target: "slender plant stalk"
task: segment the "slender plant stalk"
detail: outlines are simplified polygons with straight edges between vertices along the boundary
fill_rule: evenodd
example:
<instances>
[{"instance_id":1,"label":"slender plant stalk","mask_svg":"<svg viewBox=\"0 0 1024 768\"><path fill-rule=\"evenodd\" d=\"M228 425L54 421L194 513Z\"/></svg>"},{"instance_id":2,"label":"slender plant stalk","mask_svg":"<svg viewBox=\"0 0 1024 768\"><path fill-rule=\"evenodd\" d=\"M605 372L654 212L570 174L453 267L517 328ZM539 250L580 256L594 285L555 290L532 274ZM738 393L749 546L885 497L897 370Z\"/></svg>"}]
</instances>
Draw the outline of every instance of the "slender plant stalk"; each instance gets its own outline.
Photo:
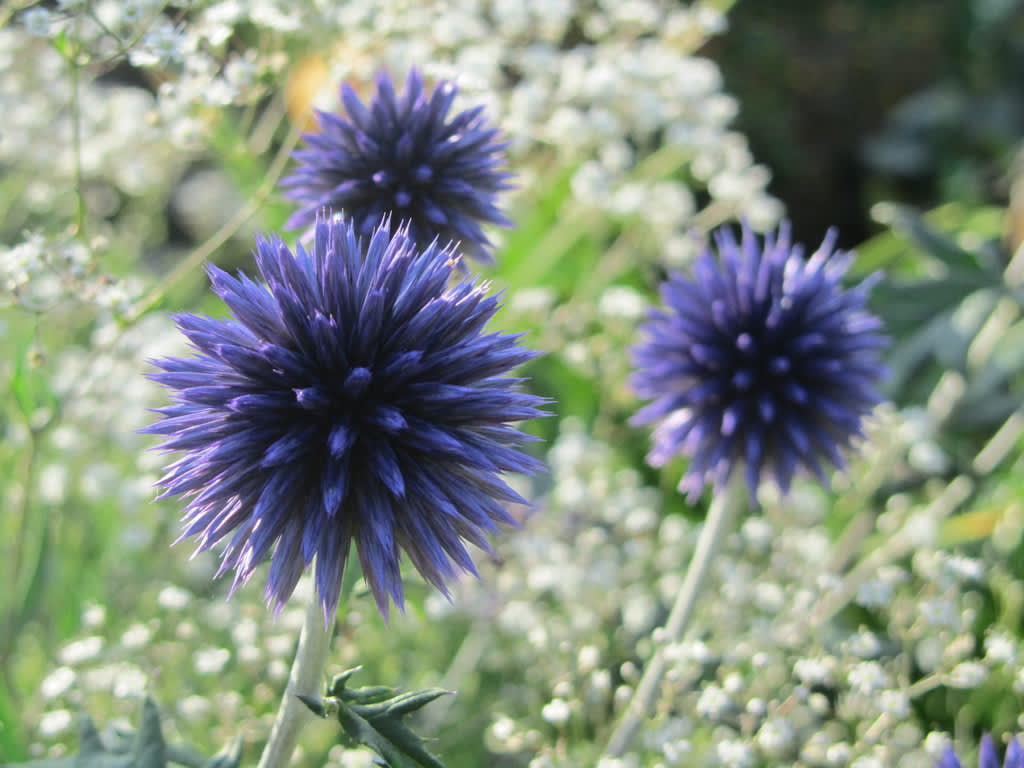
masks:
<instances>
[{"instance_id":1,"label":"slender plant stalk","mask_svg":"<svg viewBox=\"0 0 1024 768\"><path fill-rule=\"evenodd\" d=\"M605 755L614 758L621 757L626 751L641 723L650 713L666 670L666 648L682 640L689 626L711 564L730 525L740 507L745 503L746 489L740 468L734 468L729 483L713 500L697 542L695 551L659 642L621 719L614 731L605 750Z\"/></svg>"},{"instance_id":2,"label":"slender plant stalk","mask_svg":"<svg viewBox=\"0 0 1024 768\"><path fill-rule=\"evenodd\" d=\"M78 53L77 41L71 44L70 52L66 56L71 84L69 106L72 134L73 178L76 200L76 216L75 233L88 248L87 223L87 212L83 184L81 137L80 93L80 66L78 60Z\"/></svg>"},{"instance_id":3,"label":"slender plant stalk","mask_svg":"<svg viewBox=\"0 0 1024 768\"><path fill-rule=\"evenodd\" d=\"M294 125L268 167L263 179L246 203L215 232L186 256L145 295L136 304L122 325L129 327L163 300L169 290L199 267L233 236L237 233L246 222L259 212L260 208L274 191L277 182L291 158L291 154L301 137L301 126Z\"/></svg>"},{"instance_id":4,"label":"slender plant stalk","mask_svg":"<svg viewBox=\"0 0 1024 768\"><path fill-rule=\"evenodd\" d=\"M262 754L257 768L285 768L289 763L298 740L299 732L314 716L297 695L315 696L322 692L324 667L335 623L333 619L325 628L323 611L315 591L309 603L287 686L267 743Z\"/></svg>"}]
</instances>

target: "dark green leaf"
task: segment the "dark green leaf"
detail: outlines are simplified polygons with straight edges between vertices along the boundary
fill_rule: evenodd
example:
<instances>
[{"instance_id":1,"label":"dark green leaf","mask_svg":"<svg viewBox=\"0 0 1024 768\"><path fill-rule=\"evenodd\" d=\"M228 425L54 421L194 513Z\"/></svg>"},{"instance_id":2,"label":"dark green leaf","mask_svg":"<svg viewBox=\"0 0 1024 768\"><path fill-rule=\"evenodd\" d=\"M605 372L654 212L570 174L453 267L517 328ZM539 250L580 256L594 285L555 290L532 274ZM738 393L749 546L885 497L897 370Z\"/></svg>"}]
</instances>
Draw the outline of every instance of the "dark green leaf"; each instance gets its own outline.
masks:
<instances>
[{"instance_id":1,"label":"dark green leaf","mask_svg":"<svg viewBox=\"0 0 1024 768\"><path fill-rule=\"evenodd\" d=\"M346 684L354 673L358 671L358 667L344 672L334 678L328 688L328 697L321 701L302 696L302 701L315 713L323 717L330 712L334 712L347 738L353 743L368 747L374 751L392 768L444 768L443 764L426 750L423 740L409 729L403 721L404 717L438 698L451 692L439 689L430 689L400 694L390 687L380 686L348 689Z\"/></svg>"},{"instance_id":2,"label":"dark green leaf","mask_svg":"<svg viewBox=\"0 0 1024 768\"><path fill-rule=\"evenodd\" d=\"M0 684L0 760L23 760L27 755L20 730L20 719L16 715L15 706L8 693L6 686Z\"/></svg>"},{"instance_id":3,"label":"dark green leaf","mask_svg":"<svg viewBox=\"0 0 1024 768\"><path fill-rule=\"evenodd\" d=\"M1006 210L998 206L977 206L953 202L946 204L920 215L910 209L891 205L879 205L873 211L874 219L888 226L884 231L857 246L853 274L862 276L884 269L889 278L921 278L931 274L936 263L962 262L971 264L971 269L983 268L993 275L1001 270L997 249L993 249L992 242L1002 235ZM963 246L964 241L979 244L968 248Z\"/></svg>"},{"instance_id":4,"label":"dark green leaf","mask_svg":"<svg viewBox=\"0 0 1024 768\"><path fill-rule=\"evenodd\" d=\"M163 736L159 711L155 703L148 697L144 700L141 726L136 734L112 731L101 736L91 719L85 714L80 720L79 751L69 756L0 766L0 768L12 768L17 765L32 768L165 768L170 762L188 768L238 768L241 757L241 742L236 740L207 761L191 747L167 745Z\"/></svg>"},{"instance_id":5,"label":"dark green leaf","mask_svg":"<svg viewBox=\"0 0 1024 768\"><path fill-rule=\"evenodd\" d=\"M240 765L242 752L242 743L241 739L236 737L219 752L212 756L206 764L204 768L236 768Z\"/></svg>"},{"instance_id":6,"label":"dark green leaf","mask_svg":"<svg viewBox=\"0 0 1024 768\"><path fill-rule=\"evenodd\" d=\"M135 744L134 752L135 768L163 768L166 762L166 749L161 728L160 715L155 704L151 698L147 697L144 701L143 708L142 723Z\"/></svg>"},{"instance_id":7,"label":"dark green leaf","mask_svg":"<svg viewBox=\"0 0 1024 768\"><path fill-rule=\"evenodd\" d=\"M319 699L302 694L296 694L297 698L304 703L309 710L315 715L322 718L328 717L324 699Z\"/></svg>"},{"instance_id":8,"label":"dark green leaf","mask_svg":"<svg viewBox=\"0 0 1024 768\"><path fill-rule=\"evenodd\" d=\"M954 309L968 296L974 292L991 286L991 282L976 273L968 274L958 273L940 281L926 281L910 283L882 282L872 292L872 305L882 318L889 333L899 339L939 319L941 315Z\"/></svg>"},{"instance_id":9,"label":"dark green leaf","mask_svg":"<svg viewBox=\"0 0 1024 768\"><path fill-rule=\"evenodd\" d=\"M876 206L875 218L909 240L928 255L942 263L951 270L966 274L983 272L989 273L990 281L1002 279L997 270L993 275L981 253L961 247L955 239L930 225L919 212L908 206L893 204Z\"/></svg>"}]
</instances>

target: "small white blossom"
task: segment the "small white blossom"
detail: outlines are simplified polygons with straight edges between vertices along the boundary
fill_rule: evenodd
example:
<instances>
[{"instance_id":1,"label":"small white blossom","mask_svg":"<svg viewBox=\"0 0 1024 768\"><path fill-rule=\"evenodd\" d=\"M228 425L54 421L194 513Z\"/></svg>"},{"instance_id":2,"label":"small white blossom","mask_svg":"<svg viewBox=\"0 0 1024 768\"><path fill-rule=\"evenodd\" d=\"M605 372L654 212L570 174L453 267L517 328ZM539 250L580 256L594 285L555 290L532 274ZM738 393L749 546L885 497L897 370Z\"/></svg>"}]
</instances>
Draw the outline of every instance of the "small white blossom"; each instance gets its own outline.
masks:
<instances>
[{"instance_id":1,"label":"small white blossom","mask_svg":"<svg viewBox=\"0 0 1024 768\"><path fill-rule=\"evenodd\" d=\"M53 738L69 730L73 724L74 720L72 713L69 710L63 709L46 712L40 717L38 727L40 735L49 738Z\"/></svg>"},{"instance_id":2,"label":"small white blossom","mask_svg":"<svg viewBox=\"0 0 1024 768\"><path fill-rule=\"evenodd\" d=\"M211 648L198 650L194 656L194 665L197 673L201 675L215 675L220 673L224 668L230 659L231 655L230 651L224 648Z\"/></svg>"},{"instance_id":3,"label":"small white blossom","mask_svg":"<svg viewBox=\"0 0 1024 768\"><path fill-rule=\"evenodd\" d=\"M808 685L817 684L826 684L830 682L834 667L834 661L828 658L816 659L805 658L797 660L794 664L793 671L796 678Z\"/></svg>"},{"instance_id":4,"label":"small white blossom","mask_svg":"<svg viewBox=\"0 0 1024 768\"><path fill-rule=\"evenodd\" d=\"M601 657L600 649L593 645L585 645L579 649L577 656L577 669L582 674L586 674L596 669L600 663Z\"/></svg>"},{"instance_id":5,"label":"small white blossom","mask_svg":"<svg viewBox=\"0 0 1024 768\"><path fill-rule=\"evenodd\" d=\"M136 699L144 695L149 681L148 676L137 666L129 664L122 664L116 670L111 691L115 698Z\"/></svg>"},{"instance_id":6,"label":"small white blossom","mask_svg":"<svg viewBox=\"0 0 1024 768\"><path fill-rule=\"evenodd\" d=\"M63 695L72 687L76 681L77 677L74 671L70 667L62 666L53 671L44 679L40 685L40 692L45 699L53 699Z\"/></svg>"},{"instance_id":7,"label":"small white blossom","mask_svg":"<svg viewBox=\"0 0 1024 768\"><path fill-rule=\"evenodd\" d=\"M878 696L879 707L881 711L899 719L907 717L910 712L910 702L908 697L904 691L890 689L888 690L883 690Z\"/></svg>"},{"instance_id":8,"label":"small white blossom","mask_svg":"<svg viewBox=\"0 0 1024 768\"><path fill-rule=\"evenodd\" d=\"M928 600L922 600L918 607L921 617L930 627L958 630L962 623L958 607L952 600L945 597L941 597Z\"/></svg>"},{"instance_id":9,"label":"small white blossom","mask_svg":"<svg viewBox=\"0 0 1024 768\"><path fill-rule=\"evenodd\" d=\"M986 635L984 642L986 653L986 659L997 663L1012 664L1016 660L1017 648L1015 638L1008 633L998 630L991 630Z\"/></svg>"},{"instance_id":10,"label":"small white blossom","mask_svg":"<svg viewBox=\"0 0 1024 768\"><path fill-rule=\"evenodd\" d=\"M131 49L129 59L132 65L142 68L179 63L183 61L189 48L183 31L161 17L158 21L151 25L149 29L138 46Z\"/></svg>"},{"instance_id":11,"label":"small white blossom","mask_svg":"<svg viewBox=\"0 0 1024 768\"><path fill-rule=\"evenodd\" d=\"M178 712L185 720L195 723L199 723L208 717L213 709L213 705L208 698L196 695L189 695L180 700L177 705Z\"/></svg>"},{"instance_id":12,"label":"small white blossom","mask_svg":"<svg viewBox=\"0 0 1024 768\"><path fill-rule=\"evenodd\" d=\"M853 753L850 745L846 742L837 742L832 744L826 749L825 758L828 765L837 768L848 765Z\"/></svg>"},{"instance_id":13,"label":"small white blossom","mask_svg":"<svg viewBox=\"0 0 1024 768\"><path fill-rule=\"evenodd\" d=\"M750 768L755 764L756 756L750 745L743 741L737 740L723 740L716 746L716 752L722 768Z\"/></svg>"},{"instance_id":14,"label":"small white blossom","mask_svg":"<svg viewBox=\"0 0 1024 768\"><path fill-rule=\"evenodd\" d=\"M987 679L989 672L987 668L981 662L965 661L958 664L950 671L948 679L949 685L956 688L966 689L970 689L978 687Z\"/></svg>"},{"instance_id":15,"label":"small white blossom","mask_svg":"<svg viewBox=\"0 0 1024 768\"><path fill-rule=\"evenodd\" d=\"M191 600L191 596L188 591L174 585L168 585L159 592L157 598L157 602L160 607L166 610L177 611L187 607Z\"/></svg>"},{"instance_id":16,"label":"small white blossom","mask_svg":"<svg viewBox=\"0 0 1024 768\"><path fill-rule=\"evenodd\" d=\"M879 579L871 579L861 584L857 591L855 598L856 603L867 608L879 607L884 606L889 603L892 595L893 589L891 585Z\"/></svg>"},{"instance_id":17,"label":"small white blossom","mask_svg":"<svg viewBox=\"0 0 1024 768\"><path fill-rule=\"evenodd\" d=\"M976 559L958 555L952 555L944 560L943 564L946 570L957 580L977 582L983 580L985 573L985 567L983 561Z\"/></svg>"},{"instance_id":18,"label":"small white blossom","mask_svg":"<svg viewBox=\"0 0 1024 768\"><path fill-rule=\"evenodd\" d=\"M774 718L765 722L758 731L755 738L761 749L768 755L774 757L780 757L788 752L793 746L795 739L795 733L793 727L785 718Z\"/></svg>"},{"instance_id":19,"label":"small white blossom","mask_svg":"<svg viewBox=\"0 0 1024 768\"><path fill-rule=\"evenodd\" d=\"M144 647L149 641L152 635L152 631L143 624L135 623L126 630L121 638L121 645L126 648L136 650Z\"/></svg>"},{"instance_id":20,"label":"small white blossom","mask_svg":"<svg viewBox=\"0 0 1024 768\"><path fill-rule=\"evenodd\" d=\"M725 714L734 709L734 702L727 692L716 684L710 683L703 688L696 704L696 711L699 715L711 719L719 719Z\"/></svg>"},{"instance_id":21,"label":"small white blossom","mask_svg":"<svg viewBox=\"0 0 1024 768\"><path fill-rule=\"evenodd\" d=\"M289 665L281 659L272 659L267 667L267 674L270 679L276 681L281 681L287 679L289 672Z\"/></svg>"},{"instance_id":22,"label":"small white blossom","mask_svg":"<svg viewBox=\"0 0 1024 768\"><path fill-rule=\"evenodd\" d=\"M848 677L848 682L852 689L864 695L871 695L889 685L889 675L879 663L874 661L865 661L858 663L849 670Z\"/></svg>"},{"instance_id":23,"label":"small white blossom","mask_svg":"<svg viewBox=\"0 0 1024 768\"><path fill-rule=\"evenodd\" d=\"M881 651L881 644L876 634L867 629L862 627L856 634L848 638L844 644L844 648L850 653L861 658L868 659L877 657Z\"/></svg>"},{"instance_id":24,"label":"small white blossom","mask_svg":"<svg viewBox=\"0 0 1024 768\"><path fill-rule=\"evenodd\" d=\"M926 736L924 742L924 750L931 756L937 759L943 755L952 745L952 741L948 733L936 731L930 731Z\"/></svg>"},{"instance_id":25,"label":"small white blossom","mask_svg":"<svg viewBox=\"0 0 1024 768\"><path fill-rule=\"evenodd\" d=\"M83 610L82 619L83 626L89 629L94 629L102 625L106 619L106 607L96 604L90 604Z\"/></svg>"},{"instance_id":26,"label":"small white blossom","mask_svg":"<svg viewBox=\"0 0 1024 768\"><path fill-rule=\"evenodd\" d=\"M103 647L103 638L99 636L91 636L71 643L64 647L58 654L62 663L71 666L81 663L94 658L99 654Z\"/></svg>"},{"instance_id":27,"label":"small white blossom","mask_svg":"<svg viewBox=\"0 0 1024 768\"><path fill-rule=\"evenodd\" d=\"M541 712L541 716L546 722L559 727L564 726L568 721L571 714L571 710L568 703L563 699L559 698L555 698L543 706Z\"/></svg>"},{"instance_id":28,"label":"small white blossom","mask_svg":"<svg viewBox=\"0 0 1024 768\"><path fill-rule=\"evenodd\" d=\"M626 286L611 286L605 290L599 301L598 313L606 317L616 317L631 320L635 320L644 316L648 310L649 306L645 298L634 289Z\"/></svg>"}]
</instances>

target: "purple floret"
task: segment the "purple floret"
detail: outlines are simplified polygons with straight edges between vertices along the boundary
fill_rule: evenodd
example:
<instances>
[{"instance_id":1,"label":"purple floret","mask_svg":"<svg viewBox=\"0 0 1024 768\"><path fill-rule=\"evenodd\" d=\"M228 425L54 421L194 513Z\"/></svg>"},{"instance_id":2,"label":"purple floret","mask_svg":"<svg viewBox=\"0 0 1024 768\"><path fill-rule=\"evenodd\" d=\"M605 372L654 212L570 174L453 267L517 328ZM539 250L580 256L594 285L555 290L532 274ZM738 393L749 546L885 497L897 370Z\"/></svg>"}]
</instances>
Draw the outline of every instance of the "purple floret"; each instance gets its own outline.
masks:
<instances>
[{"instance_id":1,"label":"purple floret","mask_svg":"<svg viewBox=\"0 0 1024 768\"><path fill-rule=\"evenodd\" d=\"M266 597L277 609L287 601L304 571L316 557L316 586L326 617L335 613L350 545L354 542L364 576L382 612L404 600L399 563L403 550L426 580L443 592L459 571L475 572L466 542L488 551L486 535L514 522L505 505L525 501L501 479L505 472L534 473L542 465L518 449L530 439L513 423L543 415L544 399L519 391L519 379L504 375L536 355L518 345L519 336L482 330L500 304L467 278L449 288L456 255L434 244L421 250L402 228L392 235L387 221L363 239L348 222L320 218L308 251L300 245L293 252L278 238L258 239L255 258L264 283L209 267L213 289L234 314L224 320L188 314L175 319L197 353L191 357L158 360L152 378L174 392L174 404L158 410L163 418L145 431L166 436L162 449L182 452L160 481L165 495L187 498L182 537L197 537L200 552L226 539L220 571L235 570L235 587L249 579L260 562L270 559Z\"/></svg>"},{"instance_id":2,"label":"purple floret","mask_svg":"<svg viewBox=\"0 0 1024 768\"><path fill-rule=\"evenodd\" d=\"M418 71L410 71L401 97L387 73L378 74L376 94L367 106L347 83L340 88L345 115L317 111L319 131L303 135L307 145L294 153L299 166L281 182L286 196L303 206L289 218L288 229L307 229L324 208L352 219L358 234L370 235L388 215L395 226L407 226L409 236L423 249L436 238L442 247L457 241L462 252L481 262L492 262L491 245L481 224L512 225L497 206L498 194L510 187L503 140L484 115L482 106L448 116L458 89L445 80L428 92Z\"/></svg>"},{"instance_id":3,"label":"purple floret","mask_svg":"<svg viewBox=\"0 0 1024 768\"><path fill-rule=\"evenodd\" d=\"M806 261L800 246L791 246L787 225L776 236L768 235L762 243L745 227L739 244L728 228L716 232L717 253L707 248L697 259L691 277L673 273L661 287L663 308L653 311L643 327L644 338L634 349L636 371L631 382L638 395L653 401L634 415L634 424L656 424L649 463L660 467L676 455L687 455L692 461L678 488L695 500L708 482L721 488L737 467L742 467L752 500L762 479L770 478L786 493L796 470L803 467L825 481L824 463L843 467L842 451L860 433L863 416L882 399L876 386L885 371L879 358L887 342L879 319L865 308L871 279L848 291L840 283L852 260L849 255L833 252L834 234Z\"/></svg>"}]
</instances>

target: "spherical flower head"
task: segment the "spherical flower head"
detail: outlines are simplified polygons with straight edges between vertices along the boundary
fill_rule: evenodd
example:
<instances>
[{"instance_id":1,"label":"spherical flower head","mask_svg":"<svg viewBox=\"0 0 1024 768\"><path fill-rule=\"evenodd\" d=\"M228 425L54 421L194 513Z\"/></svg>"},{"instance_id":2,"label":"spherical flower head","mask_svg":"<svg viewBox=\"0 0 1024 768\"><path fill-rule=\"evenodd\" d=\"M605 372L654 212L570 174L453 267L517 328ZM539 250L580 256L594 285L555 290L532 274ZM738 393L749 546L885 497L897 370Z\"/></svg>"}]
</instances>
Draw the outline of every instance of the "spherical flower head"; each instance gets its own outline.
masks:
<instances>
[{"instance_id":1,"label":"spherical flower head","mask_svg":"<svg viewBox=\"0 0 1024 768\"><path fill-rule=\"evenodd\" d=\"M979 759L978 764L979 768L999 768L998 756L993 741L987 732L983 736L979 751ZM1017 737L1012 737L1007 747L1003 764L1003 768L1024 768L1024 751ZM936 765L936 768L962 768L962 765L952 748L949 746Z\"/></svg>"},{"instance_id":2,"label":"spherical flower head","mask_svg":"<svg viewBox=\"0 0 1024 768\"><path fill-rule=\"evenodd\" d=\"M347 116L316 111L320 131L303 135L308 146L293 153L299 163L294 173L281 181L287 197L303 205L287 222L288 228L308 228L322 208L343 213L354 221L358 234L369 235L389 213L395 225L404 225L421 249L437 238L442 246L458 241L461 251L478 260L491 262L490 243L480 224L512 225L495 204L499 192L509 188L510 173L504 171L506 145L478 107L448 117L458 88L444 80L428 93L418 70L410 71L401 97L387 73L378 74L376 93L367 107L348 84L341 85L341 101Z\"/></svg>"},{"instance_id":3,"label":"spherical flower head","mask_svg":"<svg viewBox=\"0 0 1024 768\"><path fill-rule=\"evenodd\" d=\"M351 542L355 545L366 581L385 617L390 599L402 607L401 552L405 552L425 579L447 595L446 583L460 571L476 572L465 542L489 551L485 535L514 522L505 505L525 501L502 480L503 472L536 472L541 464L518 449L529 438L512 424L541 415L543 399L518 391L519 379L503 375L536 355L518 345L519 335L482 331L500 304L469 279L448 287L456 256L434 244L421 251L402 228L392 234L387 220L365 240L342 220L319 220L308 252L300 244L292 252L279 238L259 239L254 256L265 284L209 266L212 288L234 314L223 319L185 314L175 320L195 351L194 357L158 359L152 378L174 392L174 404L157 410L163 418L145 431L166 436L162 449L183 452L160 481L166 493L187 499L182 538L197 536L199 552L228 537L220 571L235 570L234 589L249 579L258 564L270 557L266 599L279 610L315 556L315 583L326 617L334 615Z\"/></svg>"},{"instance_id":4,"label":"spherical flower head","mask_svg":"<svg viewBox=\"0 0 1024 768\"><path fill-rule=\"evenodd\" d=\"M879 356L886 342L880 321L865 308L872 278L847 291L840 283L853 257L833 251L834 232L806 262L799 246L791 246L787 224L776 235L767 235L762 244L745 225L739 244L728 228L716 232L717 254L708 248L696 258L692 278L673 273L660 289L665 308L653 311L643 327L645 337L635 348L634 390L642 397L654 400L635 415L634 423L656 423L649 463L660 467L676 454L687 454L692 461L678 488L695 500L708 481L720 488L741 464L753 503L759 482L768 476L786 493L797 468L807 468L825 482L823 460L842 468L842 449L861 433L862 418L881 398L876 388L883 371Z\"/></svg>"}]
</instances>

